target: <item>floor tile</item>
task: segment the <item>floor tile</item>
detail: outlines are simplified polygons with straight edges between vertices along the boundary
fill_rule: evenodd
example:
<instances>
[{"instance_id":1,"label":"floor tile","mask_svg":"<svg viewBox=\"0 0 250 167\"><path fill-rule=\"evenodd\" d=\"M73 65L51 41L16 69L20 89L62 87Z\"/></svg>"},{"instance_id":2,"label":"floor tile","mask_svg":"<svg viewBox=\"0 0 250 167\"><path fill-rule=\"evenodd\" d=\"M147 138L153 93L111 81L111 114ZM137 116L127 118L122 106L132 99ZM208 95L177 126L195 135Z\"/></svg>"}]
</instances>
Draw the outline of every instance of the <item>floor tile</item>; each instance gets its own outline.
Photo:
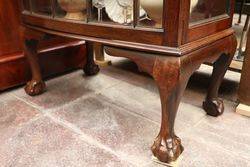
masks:
<instances>
[{"instance_id":1,"label":"floor tile","mask_svg":"<svg viewBox=\"0 0 250 167\"><path fill-rule=\"evenodd\" d=\"M155 82L152 77L145 73L139 71L137 66L136 65L136 64L129 60L124 58L119 58L117 61L115 57L113 64L114 65L107 67L103 67L102 69L102 73L108 76L111 76L123 81L132 85L139 86L153 92L157 92L158 90L156 86Z\"/></svg>"},{"instance_id":2,"label":"floor tile","mask_svg":"<svg viewBox=\"0 0 250 167\"><path fill-rule=\"evenodd\" d=\"M190 164L190 166L199 166L203 164L202 166L206 166L231 167L237 166L242 167L249 166L250 162L250 138L248 130L250 126L249 118L238 115L234 112L235 104L232 102L225 101L225 105L226 109L224 114L218 118L208 116L203 118L201 122L195 127L181 134L181 136L185 150L183 154L183 158L182 163L184 165Z\"/></svg>"},{"instance_id":3,"label":"floor tile","mask_svg":"<svg viewBox=\"0 0 250 167\"><path fill-rule=\"evenodd\" d=\"M126 83L120 83L120 84L101 92L102 95L109 98L113 103L131 111L154 121L160 123L161 119L161 106L160 99L158 91L154 92L150 90ZM206 115L203 109L186 103L181 103L178 112L176 123L177 124L176 129L178 133L182 130L194 125L201 120L200 119Z\"/></svg>"},{"instance_id":4,"label":"floor tile","mask_svg":"<svg viewBox=\"0 0 250 167\"><path fill-rule=\"evenodd\" d=\"M179 167L184 166L201 167L199 166L206 167L236 167L234 166L240 167L244 167L248 165L249 161L246 160L240 157L240 155L234 155L231 153L223 150L217 147L213 144L207 141L211 140L210 136L204 135L203 131L198 131L195 133L189 132L191 133L185 136L182 136L182 141L185 148L185 149L182 155L183 157Z\"/></svg>"},{"instance_id":5,"label":"floor tile","mask_svg":"<svg viewBox=\"0 0 250 167\"><path fill-rule=\"evenodd\" d=\"M158 91L154 81L152 77L143 73L139 72L137 67L134 63L127 59L123 58L119 58L119 59L109 56L107 57L113 61L113 65L110 67L104 67L101 72L106 75L116 77L117 79L122 80L132 85L139 86L153 92L157 92ZM210 76L212 73L213 67L206 65L201 65L200 69L195 72L192 76L182 98L182 102L188 103L194 105L201 107L206 95L207 90L209 83ZM221 86L220 93L220 97L231 101L237 101L237 90L240 79L240 73L228 70Z\"/></svg>"},{"instance_id":6,"label":"floor tile","mask_svg":"<svg viewBox=\"0 0 250 167\"><path fill-rule=\"evenodd\" d=\"M25 166L29 167L33 166L40 167L62 167L66 166L75 167L87 167L92 166L101 167L105 166L109 167L111 166L115 167L120 166L130 166L127 162L122 162L119 158L100 149L94 146L88 145L83 141L79 139L78 135L75 134L61 126L44 117L28 125L23 127L19 132L14 133L12 137L2 142L3 144L0 145L0 156L1 166L10 166L21 167Z\"/></svg>"},{"instance_id":7,"label":"floor tile","mask_svg":"<svg viewBox=\"0 0 250 167\"><path fill-rule=\"evenodd\" d=\"M39 108L42 109L51 109L70 103L70 102L75 100L80 97L95 93L96 91L100 91L118 83L119 83L119 80L117 80L111 77L101 74L101 73L95 76L89 77L84 76L82 70L80 70L70 74L54 79L50 80L46 82L47 86L47 92L41 95L34 97L27 96L22 87L19 91L15 92L15 95L33 104Z\"/></svg>"},{"instance_id":8,"label":"floor tile","mask_svg":"<svg viewBox=\"0 0 250 167\"><path fill-rule=\"evenodd\" d=\"M226 102L225 104L226 110L223 115L217 118L211 117L206 117L201 121L197 127L198 127L209 132L217 134L227 138L231 138L231 139L241 143L248 144L249 146L250 140L250 133L248 133L248 130L250 126L250 122L249 118L235 113L235 107L234 103L230 102Z\"/></svg>"},{"instance_id":9,"label":"floor tile","mask_svg":"<svg viewBox=\"0 0 250 167\"><path fill-rule=\"evenodd\" d=\"M99 142L113 149L117 154L135 164L146 164L151 161L151 154L150 147L159 130L159 126L154 123L147 120L142 117L137 116L129 113L125 110L119 107L114 106L113 104L109 103L109 99L108 99L99 95L76 102L72 105L67 106L60 109L54 113L55 116L60 118L75 125L82 130L82 132L94 138Z\"/></svg>"},{"instance_id":10,"label":"floor tile","mask_svg":"<svg viewBox=\"0 0 250 167\"><path fill-rule=\"evenodd\" d=\"M246 159L250 159L250 135L249 131L250 123L249 118L237 114L232 110L235 108L233 104L229 102L226 105L227 109L223 115L217 118L211 117L206 117L197 125L196 129L201 132L195 133L198 135L199 133L202 134L198 137L206 138L210 139L206 142L212 144L217 147L223 149L230 151L236 155L238 155Z\"/></svg>"},{"instance_id":11,"label":"floor tile","mask_svg":"<svg viewBox=\"0 0 250 167\"><path fill-rule=\"evenodd\" d=\"M142 115L153 120L153 121L160 122L161 118L161 105L159 96L158 92L152 92L146 89L142 88L138 86L132 85L128 83L123 82L118 85L115 86L106 90L102 91L101 94L102 95L108 98L114 103L122 107L129 109L134 112L138 114Z\"/></svg>"},{"instance_id":12,"label":"floor tile","mask_svg":"<svg viewBox=\"0 0 250 167\"><path fill-rule=\"evenodd\" d=\"M33 119L41 115L37 110L25 103L10 95L5 95L1 94L0 99L0 142L1 142L12 135L12 133L16 131L19 127Z\"/></svg>"}]
</instances>

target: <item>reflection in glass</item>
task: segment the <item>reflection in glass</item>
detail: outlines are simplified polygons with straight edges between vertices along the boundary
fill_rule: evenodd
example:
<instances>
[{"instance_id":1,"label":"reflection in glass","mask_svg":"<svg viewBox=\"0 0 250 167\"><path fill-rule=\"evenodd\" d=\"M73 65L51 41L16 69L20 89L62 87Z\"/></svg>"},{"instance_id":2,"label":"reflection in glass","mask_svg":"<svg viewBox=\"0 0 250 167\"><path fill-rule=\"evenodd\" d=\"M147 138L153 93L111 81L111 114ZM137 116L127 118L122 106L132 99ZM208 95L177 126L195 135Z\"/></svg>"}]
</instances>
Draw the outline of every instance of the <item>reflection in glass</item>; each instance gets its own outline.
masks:
<instances>
[{"instance_id":1,"label":"reflection in glass","mask_svg":"<svg viewBox=\"0 0 250 167\"><path fill-rule=\"evenodd\" d=\"M56 13L56 17L64 18L74 20L86 20L86 12L87 14L86 5L86 0L57 0L57 2L55 8Z\"/></svg>"},{"instance_id":2,"label":"reflection in glass","mask_svg":"<svg viewBox=\"0 0 250 167\"><path fill-rule=\"evenodd\" d=\"M93 21L100 20L98 18L101 14L103 16L102 19L103 22L107 22L111 23L112 22L117 24L130 25L132 25L131 24L133 20L133 0L103 0L100 6L101 8L105 8L105 10L100 10L96 12L95 10L91 11L93 12L93 16L98 16L96 17L93 18ZM100 0L95 0L93 0L93 6L97 6L94 4L98 3L98 1L100 2ZM98 10L98 7L97 8ZM96 14L97 13L99 14Z\"/></svg>"},{"instance_id":3,"label":"reflection in glass","mask_svg":"<svg viewBox=\"0 0 250 167\"><path fill-rule=\"evenodd\" d=\"M36 0L31 0L31 7L33 12L38 14L45 15L51 15L52 13L51 4L51 0L44 0L40 1Z\"/></svg>"},{"instance_id":4,"label":"reflection in glass","mask_svg":"<svg viewBox=\"0 0 250 167\"><path fill-rule=\"evenodd\" d=\"M130 26L133 25L134 17L134 0L92 0L92 7L93 5L91 16L93 17L89 20L95 22L103 22L115 24L128 25ZM162 26L163 4L163 0L140 0L140 3L138 7L138 26L148 27L161 28Z\"/></svg>"},{"instance_id":5,"label":"reflection in glass","mask_svg":"<svg viewBox=\"0 0 250 167\"><path fill-rule=\"evenodd\" d=\"M29 11L30 9L30 7L29 0L23 0L22 3L23 1L22 6L24 11L25 10Z\"/></svg>"},{"instance_id":6,"label":"reflection in glass","mask_svg":"<svg viewBox=\"0 0 250 167\"><path fill-rule=\"evenodd\" d=\"M124 23L127 24L131 23L133 20L133 2L131 0L129 1L118 1L120 0L117 1L119 5L123 8L124 19Z\"/></svg>"},{"instance_id":7,"label":"reflection in glass","mask_svg":"<svg viewBox=\"0 0 250 167\"><path fill-rule=\"evenodd\" d=\"M163 0L140 0L141 9L139 10L144 10L146 14L142 15L142 11L140 11L141 15L139 25L143 26L148 27L162 28L163 9L163 8Z\"/></svg>"},{"instance_id":8,"label":"reflection in glass","mask_svg":"<svg viewBox=\"0 0 250 167\"><path fill-rule=\"evenodd\" d=\"M229 14L228 13L230 6L230 0L191 0L190 15L190 21L191 23L204 20L207 19L225 14Z\"/></svg>"},{"instance_id":9,"label":"reflection in glass","mask_svg":"<svg viewBox=\"0 0 250 167\"><path fill-rule=\"evenodd\" d=\"M93 6L97 8L98 12L98 22L101 22L102 20L102 18L103 14L102 16L103 11L102 11L105 6L104 4L104 0L97 0L93 2Z\"/></svg>"},{"instance_id":10,"label":"reflection in glass","mask_svg":"<svg viewBox=\"0 0 250 167\"><path fill-rule=\"evenodd\" d=\"M57 18L63 18L73 20L85 21L87 20L91 22L99 22L111 24L119 24L123 25L130 26L134 25L134 5L138 8L138 17L135 24L139 26L144 27L162 28L163 2L165 0L140 0L140 3L134 4L134 1L134 0L84 0L45 0L41 1L35 0L30 0L31 4L28 0L22 0L26 10L30 3L30 9L35 13L43 15L52 15L52 5L53 7L53 15ZM90 8L87 10L87 6Z\"/></svg>"}]
</instances>

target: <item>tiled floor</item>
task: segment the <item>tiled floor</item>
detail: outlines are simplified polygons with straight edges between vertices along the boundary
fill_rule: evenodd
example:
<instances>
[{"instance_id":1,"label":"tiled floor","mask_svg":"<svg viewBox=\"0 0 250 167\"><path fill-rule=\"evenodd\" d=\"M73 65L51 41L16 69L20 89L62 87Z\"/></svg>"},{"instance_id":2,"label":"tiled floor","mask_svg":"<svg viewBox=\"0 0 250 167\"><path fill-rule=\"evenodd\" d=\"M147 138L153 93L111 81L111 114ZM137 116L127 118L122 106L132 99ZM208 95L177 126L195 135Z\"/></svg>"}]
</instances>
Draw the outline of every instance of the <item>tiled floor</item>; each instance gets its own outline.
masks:
<instances>
[{"instance_id":1,"label":"tiled floor","mask_svg":"<svg viewBox=\"0 0 250 167\"><path fill-rule=\"evenodd\" d=\"M92 77L85 77L81 70L47 81L47 92L40 96L34 97L26 96L22 87L0 94L0 163L0 167L33 166L43 167L82 166L112 166L116 167L125 166L153 167L161 165L152 162L150 147L159 130L161 113L158 92L152 78L138 72L135 65L129 61L122 59L113 59L114 66L103 68L99 75ZM225 99L226 110L223 116L216 118L206 116L201 106L206 90L208 78L212 68L204 65L192 78L182 99L176 123L176 132L182 139L185 149L179 166L196 167L250 167L250 119L234 113L237 86L240 78L240 74L233 72L228 72L222 86L221 93Z\"/></svg>"}]
</instances>

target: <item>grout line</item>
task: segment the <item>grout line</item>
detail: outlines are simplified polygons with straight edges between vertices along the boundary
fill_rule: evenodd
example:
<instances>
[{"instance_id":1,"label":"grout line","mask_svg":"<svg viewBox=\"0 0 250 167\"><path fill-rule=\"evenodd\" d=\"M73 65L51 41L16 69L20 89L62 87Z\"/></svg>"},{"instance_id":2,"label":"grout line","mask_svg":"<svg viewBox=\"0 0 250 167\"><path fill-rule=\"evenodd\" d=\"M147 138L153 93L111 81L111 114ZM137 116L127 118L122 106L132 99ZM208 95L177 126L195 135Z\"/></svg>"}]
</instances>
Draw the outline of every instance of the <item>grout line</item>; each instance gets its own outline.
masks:
<instances>
[{"instance_id":1,"label":"grout line","mask_svg":"<svg viewBox=\"0 0 250 167\"><path fill-rule=\"evenodd\" d=\"M68 102L68 103L63 104L57 107L45 109L45 113L53 112L58 110L61 109L62 109L71 105L75 103L76 103L81 100L85 100L85 99L93 97L95 94L93 93L89 93L87 94L83 95L85 96L81 96L73 100Z\"/></svg>"},{"instance_id":2,"label":"grout line","mask_svg":"<svg viewBox=\"0 0 250 167\"><path fill-rule=\"evenodd\" d=\"M156 124L157 125L161 124L160 123L156 121L152 120L145 116L136 112L132 111L133 110L125 107L121 104L116 103L111 101L105 101L108 103L114 105L119 108L121 108L126 111L128 111L126 112L134 116L138 116L151 122L152 123Z\"/></svg>"},{"instance_id":3,"label":"grout line","mask_svg":"<svg viewBox=\"0 0 250 167\"><path fill-rule=\"evenodd\" d=\"M197 126L201 124L200 123L204 121L207 117L209 115L206 115L202 116L200 120L195 123L192 127L193 128L199 127ZM205 111L204 110L204 112L205 112Z\"/></svg>"},{"instance_id":4,"label":"grout line","mask_svg":"<svg viewBox=\"0 0 250 167\"><path fill-rule=\"evenodd\" d=\"M121 83L123 82L121 81L119 81L119 82L109 86L105 88L101 89L97 91L94 91L95 94L100 94L104 91L111 88L115 87Z\"/></svg>"},{"instance_id":5,"label":"grout line","mask_svg":"<svg viewBox=\"0 0 250 167\"><path fill-rule=\"evenodd\" d=\"M17 99L21 101L34 108L42 112L43 109L41 109L43 108L33 103L28 101L29 100L25 100L25 98L22 98L16 95L16 94L12 94L10 95Z\"/></svg>"},{"instance_id":6,"label":"grout line","mask_svg":"<svg viewBox=\"0 0 250 167\"><path fill-rule=\"evenodd\" d=\"M120 80L118 83L111 85L105 88L99 90L92 93L88 93L87 92L86 97L83 98L83 96L80 97L71 101L68 103L59 107L48 109L44 109L41 107L29 101L22 98L21 98L15 94L14 93L12 94L11 95L22 101L31 106L41 111L42 112L46 112L50 110L55 110L63 107L67 107L69 105L73 102L78 101L80 99L85 99L89 97L93 97L95 95L103 94L102 93L107 89L118 86L121 83L123 83L123 80ZM121 108L122 108L127 111L131 114L135 116L138 116L147 120L157 125L161 124L160 123L150 119L147 117L141 114L135 112L128 108L127 108L120 104L118 104L114 102L109 102L109 103Z\"/></svg>"},{"instance_id":7,"label":"grout line","mask_svg":"<svg viewBox=\"0 0 250 167\"><path fill-rule=\"evenodd\" d=\"M14 93L10 93L10 96L12 96L19 100L20 100L25 103L42 112L47 112L49 110L57 109L63 107L64 107L76 101L77 101L82 98L85 99L89 97L93 97L91 96L100 94L105 90L110 88L116 86L122 82L123 81L119 81L119 82L106 87L93 92L84 94L84 95L77 98L71 101L69 101L69 103L62 105L61 106L48 109L42 107L24 98L19 97L19 96Z\"/></svg>"},{"instance_id":8,"label":"grout line","mask_svg":"<svg viewBox=\"0 0 250 167\"><path fill-rule=\"evenodd\" d=\"M226 138L215 133L210 132L206 130L198 128L198 126L201 122L202 121L207 117L204 117L203 119L198 122L200 123L198 123L190 129L186 130L186 132L182 134L184 134L194 130L195 127L197 130L201 130L206 132L212 135L214 135L221 138ZM237 153L234 153L234 152L223 147L216 146L212 146L215 147L219 150L221 150L227 153L229 153L235 155L235 156L241 158L239 159L245 160L250 162L250 159L243 157L244 156L239 157ZM211 145L203 142L201 143L204 144L208 146ZM239 143L247 146L249 145L242 143L241 143ZM230 141L230 139L225 139L228 140ZM235 142L234 140L231 141Z\"/></svg>"},{"instance_id":9,"label":"grout line","mask_svg":"<svg viewBox=\"0 0 250 167\"><path fill-rule=\"evenodd\" d=\"M42 114L38 114L40 115L37 115L30 119L26 122L20 124L16 126L16 130L12 133L15 134L19 134L23 129L24 128L28 126L31 126L29 125L40 119L44 117L44 115Z\"/></svg>"},{"instance_id":10,"label":"grout line","mask_svg":"<svg viewBox=\"0 0 250 167\"><path fill-rule=\"evenodd\" d=\"M138 116L147 120L159 126L161 123L162 122L159 122L152 120L149 118L143 115L136 112L132 111L132 109L124 107L122 104L118 103L116 103L111 100L112 101L106 101L106 102L121 108L125 110L130 114L136 116ZM191 128L196 127L197 125L198 124L204 119L206 118L206 115L203 115L197 123L195 123L195 125L190 125L189 123L190 127ZM182 133L184 132L181 132L178 134ZM184 104L186 103L184 102L183 102ZM193 106L197 107L194 105L193 105ZM160 112L162 112L161 110ZM187 131L186 129L185 131Z\"/></svg>"},{"instance_id":11,"label":"grout line","mask_svg":"<svg viewBox=\"0 0 250 167\"><path fill-rule=\"evenodd\" d=\"M96 140L92 137L83 133L81 129L80 129L76 126L75 125L60 118L56 117L52 114L50 113L46 113L46 116L56 123L61 125L62 126L66 128L72 132L73 132L79 135L80 139L84 141L89 144L104 150L109 153L113 154L114 155L119 159L127 162L136 166L138 165L125 158L121 155L114 151L109 147Z\"/></svg>"},{"instance_id":12,"label":"grout line","mask_svg":"<svg viewBox=\"0 0 250 167\"><path fill-rule=\"evenodd\" d=\"M118 154L109 147L106 146L92 138L93 137L88 136L82 132L79 128L74 126L73 124L66 122L62 121L64 120L59 120L49 113L46 113L45 115L52 119L52 116L55 123L56 122L62 125L62 124L69 129L70 129L81 136L83 140L88 142L88 143L93 145L96 146L96 145L105 150L115 155L119 158L120 158L119 154ZM121 83L122 83L123 80L122 80L117 83L107 87L99 90L92 93L86 94L85 98L81 97L76 99L65 105L59 107L65 107L71 104L71 102L77 101L80 99L85 99L100 94L107 89L112 88L110 87L115 87ZM112 102L107 101L107 102L116 106L122 108L130 114L135 116L135 115L148 120L149 121L158 125L159 125L159 123L148 118L143 115L140 114L132 111L132 109L127 108L122 105L119 103ZM19 97L15 94L10 93L12 94L9 95L13 96L18 99L35 108L42 112L44 112L39 106L33 103ZM195 128L206 118L206 115L205 115L194 125L190 127ZM26 123L28 124L42 117L42 115L39 116L39 117L35 119L33 118L29 121ZM226 149L221 149L224 150L225 152L232 153L231 151ZM190 130L192 128L188 128L186 131ZM245 158L244 157L240 157L241 159L245 159ZM230 100L225 100L231 102L233 102ZM93 142L91 142L88 140L93 140ZM248 160L249 162L249 158L245 160ZM55 108L53 109L57 109L59 108ZM25 122L24 126L26 124ZM216 147L219 148L221 147Z\"/></svg>"},{"instance_id":13,"label":"grout line","mask_svg":"<svg viewBox=\"0 0 250 167\"><path fill-rule=\"evenodd\" d=\"M62 105L61 106L49 109L44 109L41 107L31 102L30 102L24 98L22 98L14 94L10 94L14 97L19 100L38 110L42 113L46 113L50 111L52 111L52 112L61 108L67 107L68 106L80 100L83 100L88 98L93 97L100 94L102 95L104 94L101 94L104 89L98 92L98 91L91 93L89 93L84 96L82 96L73 100L66 104ZM151 122L159 126L160 124L160 123L150 119L142 114L136 113L130 109L125 107L120 104L110 101L105 101L108 103L116 106L117 107L124 109L128 113L135 116L138 116ZM117 83L107 88L104 88L107 89L118 85L120 83Z\"/></svg>"},{"instance_id":14,"label":"grout line","mask_svg":"<svg viewBox=\"0 0 250 167\"><path fill-rule=\"evenodd\" d=\"M18 125L19 126L25 126L30 124L40 119L46 115L43 114L39 114L37 115L29 120L29 121L26 122Z\"/></svg>"},{"instance_id":15,"label":"grout line","mask_svg":"<svg viewBox=\"0 0 250 167\"><path fill-rule=\"evenodd\" d=\"M212 134L219 137L225 138L225 137L215 133L208 131L204 129L202 130L205 131L209 133L210 134ZM247 146L249 146L249 144L246 144L241 142L237 142L237 143ZM225 139L233 142L235 142L235 140L231 140L231 138L227 138ZM207 124L207 123L206 122L206 124ZM249 160L250 160L250 159L249 158Z\"/></svg>"},{"instance_id":16,"label":"grout line","mask_svg":"<svg viewBox=\"0 0 250 167\"><path fill-rule=\"evenodd\" d=\"M121 108L125 110L132 115L137 116L138 116L147 120L155 124L159 125L160 123L156 121L152 120L145 116L136 112L132 111L132 109L124 107L124 105L121 105L123 104L113 102L113 100L109 100L111 101L104 101L110 104L115 105L117 107ZM106 97L103 93L103 91L104 91L106 90L103 90L99 92L95 95L101 95L109 99L110 98ZM119 85L119 83L116 84L111 87L115 87Z\"/></svg>"},{"instance_id":17,"label":"grout line","mask_svg":"<svg viewBox=\"0 0 250 167\"><path fill-rule=\"evenodd\" d=\"M250 162L250 159L243 157L245 156L241 156L239 157L239 155L231 150L228 149L223 147L216 146L217 148L222 150L228 153L234 154L236 158L238 156L240 159L242 159L246 160ZM231 139L226 138L215 133L210 132L206 130L202 129L204 131L210 134L218 137L223 138L229 141L236 142L233 140L229 140ZM238 143L243 145L250 146L244 143Z\"/></svg>"},{"instance_id":18,"label":"grout line","mask_svg":"<svg viewBox=\"0 0 250 167\"><path fill-rule=\"evenodd\" d=\"M45 116L54 122L66 128L72 132L78 134L81 140L82 140L88 143L89 144L99 148L106 151L106 152L111 153L111 154L116 156L119 159L125 161L134 166L138 166L139 167L136 163L131 161L132 160L127 159L122 155L121 155L114 151L109 147L96 140L90 136L87 135L82 132L79 128L72 124L59 118L54 117L50 112L43 112L41 108L36 105L25 100L19 97L14 94L11 94L11 96L17 99L34 108L38 110L41 114L31 119L23 124L21 124L19 129L18 130L18 131L21 130L21 127L26 126L40 119ZM81 97L75 100L85 99L92 96L95 96L95 94L89 94L89 96L82 98L84 97ZM64 107L70 104L66 104L66 105L60 107ZM52 109L50 110L56 110L56 108Z\"/></svg>"}]
</instances>

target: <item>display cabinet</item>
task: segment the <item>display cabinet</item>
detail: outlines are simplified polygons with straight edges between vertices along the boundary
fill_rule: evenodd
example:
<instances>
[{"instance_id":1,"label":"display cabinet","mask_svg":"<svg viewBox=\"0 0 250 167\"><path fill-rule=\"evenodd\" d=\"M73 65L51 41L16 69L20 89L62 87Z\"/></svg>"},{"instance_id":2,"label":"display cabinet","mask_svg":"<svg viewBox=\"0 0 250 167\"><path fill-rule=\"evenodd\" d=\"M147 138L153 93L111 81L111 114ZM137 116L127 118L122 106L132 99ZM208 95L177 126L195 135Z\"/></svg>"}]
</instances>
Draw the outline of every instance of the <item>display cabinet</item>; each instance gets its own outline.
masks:
<instances>
[{"instance_id":1,"label":"display cabinet","mask_svg":"<svg viewBox=\"0 0 250 167\"><path fill-rule=\"evenodd\" d=\"M174 128L174 124L176 115L181 98L190 77L195 70L203 63L208 62L213 64L214 68L211 78L207 96L202 106L209 115L216 116L222 114L224 109L222 100L218 99L218 90L225 73L234 55L236 48L236 40L231 26L233 13L234 0L119 0L23 0L22 17L23 23L26 28L26 32L25 51L33 72L33 78L27 85L25 89L28 94L35 95L42 93L45 88L45 84L42 80L40 74L40 70L36 60L36 46L38 41L46 37L52 37L55 35L86 40L88 49L87 62L84 68L86 75L94 75L100 70L93 60L93 42L102 43L105 47L106 52L114 56L120 56L129 58L136 63L141 70L150 74L154 78L159 89L162 108L162 120L160 132L154 142L152 149L153 155L163 162L170 162L176 160L183 150L180 139L175 135Z\"/></svg>"}]
</instances>

